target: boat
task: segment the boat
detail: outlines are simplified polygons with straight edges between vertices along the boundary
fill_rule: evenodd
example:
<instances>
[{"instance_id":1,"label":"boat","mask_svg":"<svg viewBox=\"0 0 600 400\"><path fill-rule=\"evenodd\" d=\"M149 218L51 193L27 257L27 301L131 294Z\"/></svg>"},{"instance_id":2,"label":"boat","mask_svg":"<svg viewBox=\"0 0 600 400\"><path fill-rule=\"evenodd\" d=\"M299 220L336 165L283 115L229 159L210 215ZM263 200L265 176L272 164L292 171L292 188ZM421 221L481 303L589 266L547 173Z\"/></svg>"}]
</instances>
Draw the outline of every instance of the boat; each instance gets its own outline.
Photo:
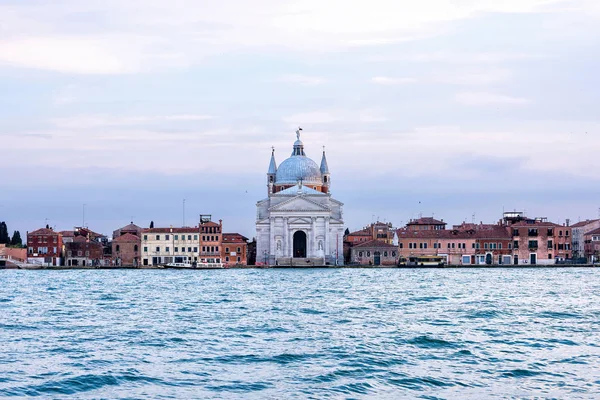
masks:
<instances>
[{"instance_id":1,"label":"boat","mask_svg":"<svg viewBox=\"0 0 600 400\"><path fill-rule=\"evenodd\" d=\"M223 269L224 266L220 259L207 259L205 260L203 259L199 262L195 262L191 263L187 262L180 262L178 263L174 262L166 264L162 267L173 269Z\"/></svg>"}]
</instances>

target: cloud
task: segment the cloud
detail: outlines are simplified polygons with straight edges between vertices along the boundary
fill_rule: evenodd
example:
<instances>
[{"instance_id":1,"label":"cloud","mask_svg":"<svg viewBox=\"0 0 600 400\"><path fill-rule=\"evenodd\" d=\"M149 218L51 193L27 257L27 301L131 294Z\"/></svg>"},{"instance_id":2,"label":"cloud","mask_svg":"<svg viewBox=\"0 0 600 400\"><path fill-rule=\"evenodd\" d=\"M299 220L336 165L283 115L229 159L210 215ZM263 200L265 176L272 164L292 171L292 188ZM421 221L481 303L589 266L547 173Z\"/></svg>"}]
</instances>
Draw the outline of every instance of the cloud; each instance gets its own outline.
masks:
<instances>
[{"instance_id":1,"label":"cloud","mask_svg":"<svg viewBox=\"0 0 600 400\"><path fill-rule=\"evenodd\" d=\"M351 7L343 0L290 2L271 0L217 2L192 0L179 0L176 7L171 0L92 0L84 1L63 0L51 4L39 3L0 7L3 23L0 29L0 64L18 67L41 69L74 74L121 74L167 68L181 68L199 64L206 58L250 49L263 52L275 49L305 52L317 52L404 42L439 33L442 26L449 22L470 19L485 13L551 11L557 0L487 0L455 3L444 0L433 0L426 2L387 0L376 0L366 3L353 3Z\"/></svg>"},{"instance_id":2,"label":"cloud","mask_svg":"<svg viewBox=\"0 0 600 400\"><path fill-rule=\"evenodd\" d=\"M397 78L382 76L376 76L371 79L371 82L376 84L385 85L402 85L416 83L417 81L416 79L412 78Z\"/></svg>"},{"instance_id":3,"label":"cloud","mask_svg":"<svg viewBox=\"0 0 600 400\"><path fill-rule=\"evenodd\" d=\"M137 116L119 117L108 115L88 115L63 118L56 118L50 121L57 127L68 129L96 128L143 125L164 122L178 122L203 121L215 118L211 115L175 114L177 115L147 116Z\"/></svg>"},{"instance_id":4,"label":"cloud","mask_svg":"<svg viewBox=\"0 0 600 400\"><path fill-rule=\"evenodd\" d=\"M315 86L320 85L326 82L324 78L299 74L287 74L283 75L276 79L277 82L296 84L307 86Z\"/></svg>"},{"instance_id":5,"label":"cloud","mask_svg":"<svg viewBox=\"0 0 600 400\"><path fill-rule=\"evenodd\" d=\"M506 105L524 105L530 103L530 100L522 98L483 92L465 92L459 93L455 96L456 101L462 104L470 106Z\"/></svg>"}]
</instances>

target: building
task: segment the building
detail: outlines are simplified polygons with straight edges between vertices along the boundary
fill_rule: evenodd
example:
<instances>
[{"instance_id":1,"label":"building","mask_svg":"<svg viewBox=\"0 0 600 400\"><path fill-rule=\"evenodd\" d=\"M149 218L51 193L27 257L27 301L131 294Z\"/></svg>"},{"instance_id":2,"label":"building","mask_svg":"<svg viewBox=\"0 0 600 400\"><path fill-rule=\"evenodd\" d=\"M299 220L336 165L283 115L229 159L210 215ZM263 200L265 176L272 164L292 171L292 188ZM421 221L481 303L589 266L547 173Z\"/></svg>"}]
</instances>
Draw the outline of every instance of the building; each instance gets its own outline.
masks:
<instances>
[{"instance_id":1,"label":"building","mask_svg":"<svg viewBox=\"0 0 600 400\"><path fill-rule=\"evenodd\" d=\"M103 246L100 242L87 239L85 236L75 236L74 240L65 244L65 265L69 267L77 267L84 266L82 267L105 266Z\"/></svg>"},{"instance_id":2,"label":"building","mask_svg":"<svg viewBox=\"0 0 600 400\"><path fill-rule=\"evenodd\" d=\"M237 233L223 233L222 238L222 248L223 250L221 256L224 264L228 266L241 265L248 265L247 250L248 252L248 239L242 235Z\"/></svg>"},{"instance_id":3,"label":"building","mask_svg":"<svg viewBox=\"0 0 600 400\"><path fill-rule=\"evenodd\" d=\"M62 256L63 252L63 246L62 237L59 232L55 232L52 228L42 228L31 232L27 232L27 262L34 264L39 264L56 266L60 266L63 260Z\"/></svg>"},{"instance_id":4,"label":"building","mask_svg":"<svg viewBox=\"0 0 600 400\"><path fill-rule=\"evenodd\" d=\"M373 240L378 240L392 245L395 234L395 230L391 223L380 222L378 221L367 226L361 230L349 233L344 240L349 243L356 244Z\"/></svg>"},{"instance_id":5,"label":"building","mask_svg":"<svg viewBox=\"0 0 600 400\"><path fill-rule=\"evenodd\" d=\"M421 217L415 220L411 219L406 225L406 229L410 231L433 230L445 230L447 224L442 220L437 220L432 217Z\"/></svg>"},{"instance_id":6,"label":"building","mask_svg":"<svg viewBox=\"0 0 600 400\"><path fill-rule=\"evenodd\" d=\"M584 237L586 233L596 230L600 228L600 219L589 220L581 221L571 226L572 230L572 238L573 258L587 257L585 247L585 239Z\"/></svg>"},{"instance_id":7,"label":"building","mask_svg":"<svg viewBox=\"0 0 600 400\"><path fill-rule=\"evenodd\" d=\"M162 265L173 262L178 263L191 263L199 261L199 245L200 241L199 236L199 227L191 227L175 228L171 227L169 228L154 228L142 229L141 247L142 247L141 260L142 266L151 266Z\"/></svg>"},{"instance_id":8,"label":"building","mask_svg":"<svg viewBox=\"0 0 600 400\"><path fill-rule=\"evenodd\" d=\"M473 258L476 254L476 248L477 238L475 230L462 231L457 229L450 230L430 229L413 229L408 227L397 230L398 240L398 246L400 257L404 258L408 258L412 256L440 256L445 258L448 264L457 265L461 265L464 261L469 260L468 264L475 264L476 260Z\"/></svg>"},{"instance_id":9,"label":"building","mask_svg":"<svg viewBox=\"0 0 600 400\"><path fill-rule=\"evenodd\" d=\"M0 259L14 260L20 262L25 262L27 258L27 248L18 248L6 247L6 244L0 244Z\"/></svg>"},{"instance_id":10,"label":"building","mask_svg":"<svg viewBox=\"0 0 600 400\"><path fill-rule=\"evenodd\" d=\"M206 262L210 260L214 262L219 259L218 263L222 261L223 245L222 220L219 220L219 224L211 220L211 215L200 215L200 241L199 241L200 257L202 261Z\"/></svg>"},{"instance_id":11,"label":"building","mask_svg":"<svg viewBox=\"0 0 600 400\"><path fill-rule=\"evenodd\" d=\"M554 264L570 258L572 254L571 227L556 224L548 221L544 218L522 220L510 225L511 233L513 240L513 264L524 265L543 265Z\"/></svg>"},{"instance_id":12,"label":"building","mask_svg":"<svg viewBox=\"0 0 600 400\"><path fill-rule=\"evenodd\" d=\"M384 242L385 241L375 239L368 242L358 244L352 247L351 252L351 262L361 265L386 266L395 266L398 262L398 250L397 246Z\"/></svg>"},{"instance_id":13,"label":"building","mask_svg":"<svg viewBox=\"0 0 600 400\"><path fill-rule=\"evenodd\" d=\"M592 263L596 263L600 261L600 228L599 228L584 234L584 254L588 261Z\"/></svg>"},{"instance_id":14,"label":"building","mask_svg":"<svg viewBox=\"0 0 600 400\"><path fill-rule=\"evenodd\" d=\"M127 234L131 234L140 237L142 229L142 228L136 225L132 221L131 223L125 226L114 231L113 232L112 238L115 239L120 236Z\"/></svg>"},{"instance_id":15,"label":"building","mask_svg":"<svg viewBox=\"0 0 600 400\"><path fill-rule=\"evenodd\" d=\"M115 237L111 243L112 249L112 254L111 265L116 266L132 266L136 267L140 265L141 259L141 254L140 250L141 244L141 238L131 233L125 233Z\"/></svg>"},{"instance_id":16,"label":"building","mask_svg":"<svg viewBox=\"0 0 600 400\"><path fill-rule=\"evenodd\" d=\"M256 265L277 265L281 266L304 265L324 265L343 264L343 241L344 235L343 204L331 197L330 188L332 183L324 150L320 166L306 156L303 143L300 139L300 128L296 132L297 136L291 156L277 166L273 150L267 174L267 198L257 202L256 236L257 240Z\"/></svg>"}]
</instances>

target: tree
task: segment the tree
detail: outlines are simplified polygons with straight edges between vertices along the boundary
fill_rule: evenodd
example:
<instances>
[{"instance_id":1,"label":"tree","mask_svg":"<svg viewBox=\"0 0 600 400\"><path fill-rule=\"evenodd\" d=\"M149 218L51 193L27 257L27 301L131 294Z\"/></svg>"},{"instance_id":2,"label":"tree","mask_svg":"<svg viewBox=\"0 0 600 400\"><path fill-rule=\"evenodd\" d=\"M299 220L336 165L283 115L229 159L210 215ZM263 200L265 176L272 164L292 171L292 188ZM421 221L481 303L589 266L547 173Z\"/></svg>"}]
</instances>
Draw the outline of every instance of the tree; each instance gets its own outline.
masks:
<instances>
[{"instance_id":1,"label":"tree","mask_svg":"<svg viewBox=\"0 0 600 400\"><path fill-rule=\"evenodd\" d=\"M350 233L349 228L346 228L345 233L344 231L344 236L348 236Z\"/></svg>"},{"instance_id":2,"label":"tree","mask_svg":"<svg viewBox=\"0 0 600 400\"><path fill-rule=\"evenodd\" d=\"M149 228L152 229L154 228L154 223L155 222L151 221Z\"/></svg>"},{"instance_id":3,"label":"tree","mask_svg":"<svg viewBox=\"0 0 600 400\"><path fill-rule=\"evenodd\" d=\"M22 241L22 239L19 231L14 231L11 241L11 245L19 248L23 246Z\"/></svg>"},{"instance_id":4,"label":"tree","mask_svg":"<svg viewBox=\"0 0 600 400\"><path fill-rule=\"evenodd\" d=\"M10 245L10 239L6 223L3 221L1 222L0 223L0 244L5 244Z\"/></svg>"}]
</instances>

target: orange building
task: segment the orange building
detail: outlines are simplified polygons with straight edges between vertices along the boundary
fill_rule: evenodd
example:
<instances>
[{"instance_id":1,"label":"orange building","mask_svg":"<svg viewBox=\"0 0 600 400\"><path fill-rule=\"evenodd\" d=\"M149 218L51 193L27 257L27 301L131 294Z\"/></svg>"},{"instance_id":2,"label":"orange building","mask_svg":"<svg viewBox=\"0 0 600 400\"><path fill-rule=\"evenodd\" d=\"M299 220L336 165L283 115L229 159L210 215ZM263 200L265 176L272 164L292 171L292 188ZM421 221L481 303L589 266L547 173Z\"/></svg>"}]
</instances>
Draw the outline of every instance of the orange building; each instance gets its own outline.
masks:
<instances>
[{"instance_id":1,"label":"orange building","mask_svg":"<svg viewBox=\"0 0 600 400\"><path fill-rule=\"evenodd\" d=\"M518 222L510 225L513 242L513 263L521 265L534 265L538 264L542 265L553 264L570 258L572 254L572 228L567 226L561 225L546 221L544 217L537 219L530 219Z\"/></svg>"},{"instance_id":2,"label":"orange building","mask_svg":"<svg viewBox=\"0 0 600 400\"><path fill-rule=\"evenodd\" d=\"M241 265L247 265L247 259L248 239L242 235L237 233L223 233L222 238L222 256L223 264L228 266Z\"/></svg>"}]
</instances>

